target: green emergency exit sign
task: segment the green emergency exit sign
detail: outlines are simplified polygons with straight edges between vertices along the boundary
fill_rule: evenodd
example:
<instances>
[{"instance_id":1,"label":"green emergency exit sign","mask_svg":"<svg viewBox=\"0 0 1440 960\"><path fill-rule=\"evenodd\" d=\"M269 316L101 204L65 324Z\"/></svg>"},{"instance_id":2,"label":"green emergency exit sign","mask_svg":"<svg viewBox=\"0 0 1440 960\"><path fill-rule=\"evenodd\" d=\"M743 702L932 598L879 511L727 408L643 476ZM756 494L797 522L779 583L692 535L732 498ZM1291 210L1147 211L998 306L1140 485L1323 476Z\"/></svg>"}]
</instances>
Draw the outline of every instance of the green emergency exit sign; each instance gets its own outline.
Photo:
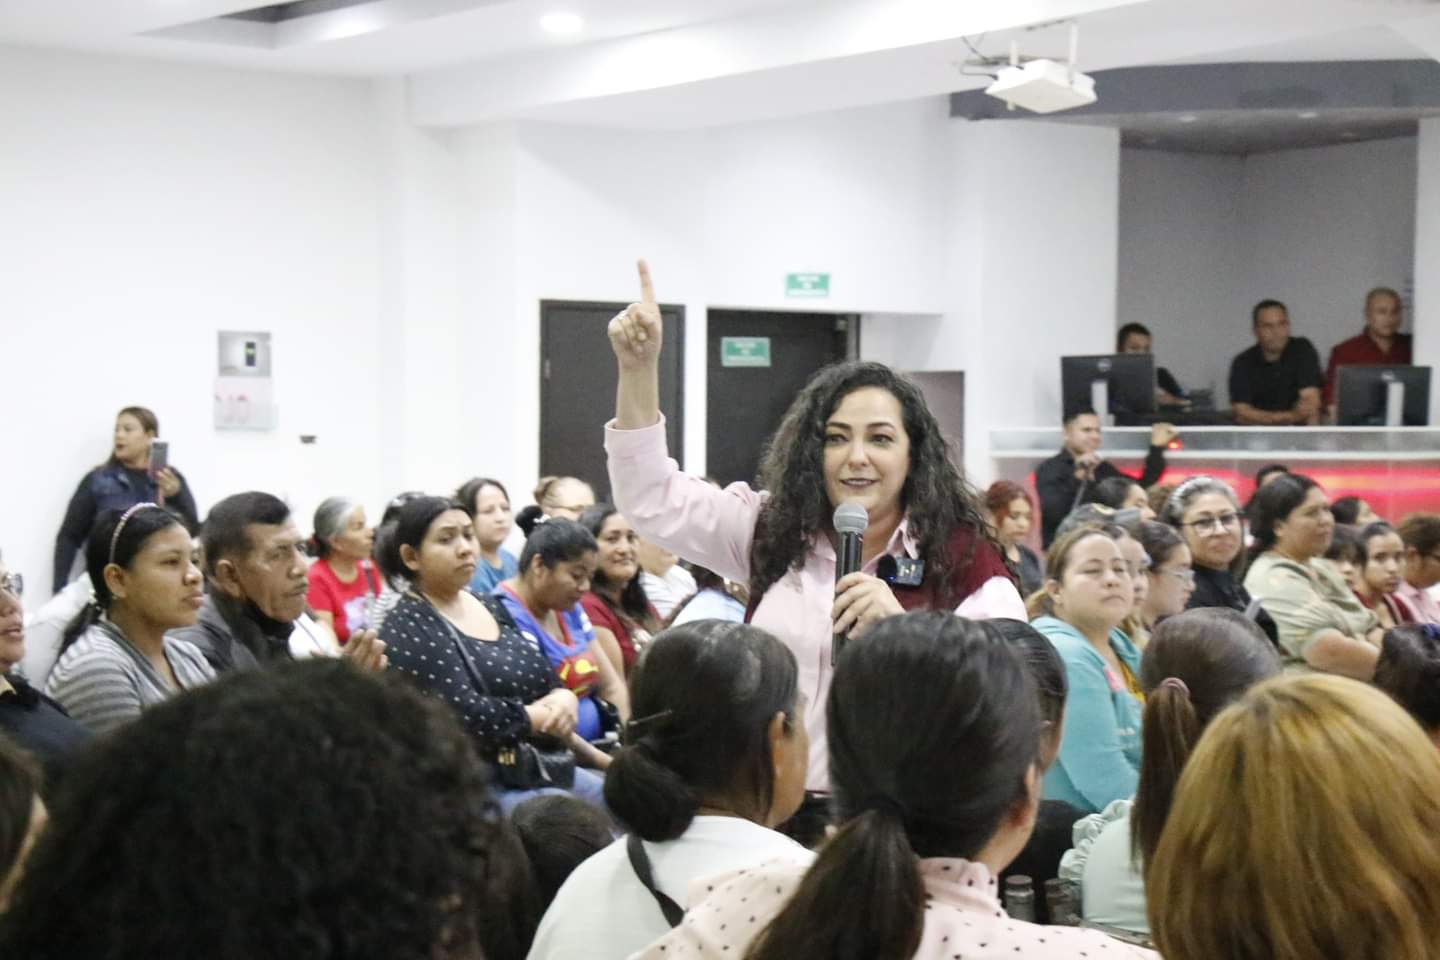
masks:
<instances>
[{"instance_id":1,"label":"green emergency exit sign","mask_svg":"<svg viewBox=\"0 0 1440 960\"><path fill-rule=\"evenodd\" d=\"M786 278L786 296L793 297L824 298L829 296L830 288L830 274L822 272L810 272L806 273L787 273Z\"/></svg>"},{"instance_id":2,"label":"green emergency exit sign","mask_svg":"<svg viewBox=\"0 0 1440 960\"><path fill-rule=\"evenodd\" d=\"M722 367L763 367L767 368L771 366L770 337L722 337Z\"/></svg>"}]
</instances>

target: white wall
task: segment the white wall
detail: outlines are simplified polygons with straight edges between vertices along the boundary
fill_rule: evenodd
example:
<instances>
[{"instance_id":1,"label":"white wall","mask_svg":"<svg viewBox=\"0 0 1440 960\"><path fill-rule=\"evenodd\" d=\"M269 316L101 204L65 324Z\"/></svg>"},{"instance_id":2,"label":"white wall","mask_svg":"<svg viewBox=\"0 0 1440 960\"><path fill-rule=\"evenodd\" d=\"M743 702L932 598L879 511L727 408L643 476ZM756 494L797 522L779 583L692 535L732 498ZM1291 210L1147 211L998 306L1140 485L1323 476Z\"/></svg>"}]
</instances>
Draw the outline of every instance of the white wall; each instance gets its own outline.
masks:
<instances>
[{"instance_id":1,"label":"white wall","mask_svg":"<svg viewBox=\"0 0 1440 960\"><path fill-rule=\"evenodd\" d=\"M19 50L0 56L0 210L0 251L16 266L0 293L10 367L5 394L19 415L12 441L41 468L7 474L5 502L28 505L6 517L0 545L44 595L54 532L75 482L107 452L112 411L132 402L154 407L202 510L231 491L260 487L288 497L304 529L317 500L336 491L359 496L375 511L399 488L446 489L471 472L498 474L522 503L538 469L538 302L545 298L632 300L635 256L650 258L661 298L687 307L687 462L704 464L705 314L710 306L938 315L951 294L943 268L950 123L944 98L703 132L636 134L526 122L440 135L409 124L401 83L332 81ZM274 333L278 427L270 433L219 433L210 424L214 337L218 329L263 329ZM785 272L830 271L833 295L825 302L786 300ZM318 445L300 446L301 433L318 435Z\"/></svg>"},{"instance_id":2,"label":"white wall","mask_svg":"<svg viewBox=\"0 0 1440 960\"><path fill-rule=\"evenodd\" d=\"M289 496L304 517L326 493L347 492L378 503L383 443L376 426L386 387L378 374L379 230L375 115L370 85L6 48L0 61L0 262L7 264L0 297L5 373L0 380L8 432L0 545L9 564L30 578L36 600L48 596L53 539L69 497L85 470L107 457L114 411L138 403L157 410L176 465L190 478L202 510L227 493L259 487ZM274 334L278 429L269 433L217 433L212 426L212 389L219 329L266 329ZM314 448L298 444L302 432L319 436Z\"/></svg>"},{"instance_id":3,"label":"white wall","mask_svg":"<svg viewBox=\"0 0 1440 960\"><path fill-rule=\"evenodd\" d=\"M509 452L508 463L494 468L520 501L538 472L539 372L539 301L545 298L630 301L639 295L634 262L641 255L649 259L660 300L686 307L686 465L702 470L705 453L705 319L707 307L903 313L939 311L948 283L942 272L947 113L943 97L919 101L776 122L680 133L636 133L530 122L496 125L465 132L455 141L464 183L463 324L473 348L497 359L486 368L486 388L506 394L511 416L495 427L496 446ZM787 271L830 271L833 291L827 301L786 300L783 280Z\"/></svg>"},{"instance_id":4,"label":"white wall","mask_svg":"<svg viewBox=\"0 0 1440 960\"><path fill-rule=\"evenodd\" d=\"M935 344L933 368L967 370L966 469L972 480L983 485L994 479L988 431L1001 427L1057 424L1061 418L1059 356L1092 352L1109 334L1115 316L1119 139L1117 130L1064 124L983 122L957 125L952 130L956 176L947 278L952 299L952 318Z\"/></svg>"},{"instance_id":5,"label":"white wall","mask_svg":"<svg viewBox=\"0 0 1440 960\"><path fill-rule=\"evenodd\" d=\"M1264 297L1275 297L1289 304L1294 333L1312 339L1324 362L1330 347L1361 329L1364 292L1379 284L1410 291L1415 263L1416 140L1400 139L1252 155L1244 159L1122 150L1118 324L1144 322L1156 334L1158 358L1187 386L1217 386L1217 399L1223 402L1230 357L1252 344L1248 308Z\"/></svg>"}]
</instances>

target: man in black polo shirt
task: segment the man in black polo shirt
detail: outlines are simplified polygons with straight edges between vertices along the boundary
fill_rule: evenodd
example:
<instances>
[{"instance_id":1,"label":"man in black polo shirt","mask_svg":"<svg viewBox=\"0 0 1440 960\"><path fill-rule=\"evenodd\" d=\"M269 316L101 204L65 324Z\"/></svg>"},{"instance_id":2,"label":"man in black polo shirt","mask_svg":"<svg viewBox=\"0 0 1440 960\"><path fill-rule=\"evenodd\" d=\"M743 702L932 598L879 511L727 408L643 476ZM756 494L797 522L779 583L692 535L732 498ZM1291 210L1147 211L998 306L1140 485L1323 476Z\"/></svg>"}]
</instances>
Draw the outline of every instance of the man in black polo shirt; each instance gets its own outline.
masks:
<instances>
[{"instance_id":1,"label":"man in black polo shirt","mask_svg":"<svg viewBox=\"0 0 1440 960\"><path fill-rule=\"evenodd\" d=\"M1290 336L1288 309L1279 300L1267 299L1257 304L1252 311L1252 322L1257 344L1233 358L1229 376L1229 395L1237 423L1244 425L1318 425L1323 381L1317 352L1308 339Z\"/></svg>"}]
</instances>

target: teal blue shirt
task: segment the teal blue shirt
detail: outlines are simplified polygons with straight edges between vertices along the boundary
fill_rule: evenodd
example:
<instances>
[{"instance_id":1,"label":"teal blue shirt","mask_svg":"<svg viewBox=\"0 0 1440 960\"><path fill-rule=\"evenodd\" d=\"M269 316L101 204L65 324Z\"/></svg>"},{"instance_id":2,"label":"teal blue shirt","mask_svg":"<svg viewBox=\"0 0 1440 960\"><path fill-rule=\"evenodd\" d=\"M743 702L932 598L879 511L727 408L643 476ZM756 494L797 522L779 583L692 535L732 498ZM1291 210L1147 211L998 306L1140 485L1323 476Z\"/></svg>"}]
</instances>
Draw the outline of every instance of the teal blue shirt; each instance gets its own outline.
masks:
<instances>
[{"instance_id":1,"label":"teal blue shirt","mask_svg":"<svg viewBox=\"0 0 1440 960\"><path fill-rule=\"evenodd\" d=\"M1078 629L1052 616L1042 616L1031 624L1051 641L1064 661L1069 685L1063 737L1058 758L1045 775L1042 794L1045 799L1060 800L1095 813L1115 800L1132 798L1138 785L1143 706ZM1122 631L1112 629L1109 640L1113 652L1138 678L1140 671L1141 654Z\"/></svg>"},{"instance_id":2,"label":"teal blue shirt","mask_svg":"<svg viewBox=\"0 0 1440 960\"><path fill-rule=\"evenodd\" d=\"M481 596L486 596L492 593L500 583L518 575L518 563L515 557L502 547L497 551L501 562L501 567L491 567L482 557L478 557L478 563L470 585L471 590Z\"/></svg>"}]
</instances>

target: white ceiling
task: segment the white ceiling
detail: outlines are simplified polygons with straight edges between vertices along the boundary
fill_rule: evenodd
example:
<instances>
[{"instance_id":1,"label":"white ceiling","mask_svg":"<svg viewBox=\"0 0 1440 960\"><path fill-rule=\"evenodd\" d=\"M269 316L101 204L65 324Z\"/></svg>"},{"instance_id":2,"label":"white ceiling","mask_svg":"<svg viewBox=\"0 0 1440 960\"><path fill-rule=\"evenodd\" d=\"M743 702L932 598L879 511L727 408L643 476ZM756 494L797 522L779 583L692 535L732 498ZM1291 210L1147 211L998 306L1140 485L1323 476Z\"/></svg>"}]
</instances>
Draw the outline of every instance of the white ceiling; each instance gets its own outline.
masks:
<instances>
[{"instance_id":1,"label":"white ceiling","mask_svg":"<svg viewBox=\"0 0 1440 960\"><path fill-rule=\"evenodd\" d=\"M1013 36L1026 54L1064 56L1065 30L1055 27L1026 32L1022 26L1068 17L1081 24L1080 66L1087 70L1158 63L1258 60L1401 59L1440 55L1440 0L709 0L389 0L311 19L281 47L204 42L152 34L257 6L250 0L0 0L0 43L323 75L406 77L414 119L422 124L458 126L512 116L633 128L699 127L941 94L982 84L962 77L957 66L970 56L965 36L988 53L1002 53ZM555 10L580 13L586 29L573 39L548 36L539 27L540 16Z\"/></svg>"}]
</instances>

